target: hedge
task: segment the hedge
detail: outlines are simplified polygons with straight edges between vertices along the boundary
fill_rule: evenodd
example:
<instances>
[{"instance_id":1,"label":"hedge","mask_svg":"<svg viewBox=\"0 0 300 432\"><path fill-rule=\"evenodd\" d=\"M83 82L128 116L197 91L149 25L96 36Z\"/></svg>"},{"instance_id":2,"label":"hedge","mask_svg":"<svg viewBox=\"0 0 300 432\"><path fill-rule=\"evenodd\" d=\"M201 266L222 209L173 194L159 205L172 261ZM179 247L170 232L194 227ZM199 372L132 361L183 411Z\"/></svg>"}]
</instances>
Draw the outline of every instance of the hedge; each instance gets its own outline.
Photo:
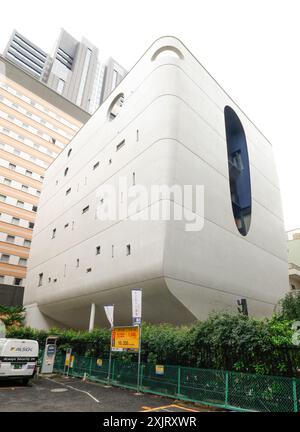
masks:
<instances>
[{"instance_id":1,"label":"hedge","mask_svg":"<svg viewBox=\"0 0 300 432\"><path fill-rule=\"evenodd\" d=\"M220 313L212 315L204 321L198 321L191 325L178 327L167 324L158 325L143 323L142 330L142 360L145 362L181 365L204 368L223 369L277 375L285 375L292 376L297 375L300 364L300 349L292 345L292 337L293 331L291 327L292 321L282 319L277 317L261 320L250 318L240 314L232 315L225 313ZM11 327L8 332L7 337L37 339L42 347L44 347L46 337L52 333L58 336L58 348L63 351L67 348L72 347L73 351L80 355L108 357L110 342L110 331L106 329L96 329L92 332L71 330L52 329L48 331L36 330L26 327L21 328ZM117 353L113 356L121 356L125 362L135 358L135 354L127 354Z\"/></svg>"}]
</instances>

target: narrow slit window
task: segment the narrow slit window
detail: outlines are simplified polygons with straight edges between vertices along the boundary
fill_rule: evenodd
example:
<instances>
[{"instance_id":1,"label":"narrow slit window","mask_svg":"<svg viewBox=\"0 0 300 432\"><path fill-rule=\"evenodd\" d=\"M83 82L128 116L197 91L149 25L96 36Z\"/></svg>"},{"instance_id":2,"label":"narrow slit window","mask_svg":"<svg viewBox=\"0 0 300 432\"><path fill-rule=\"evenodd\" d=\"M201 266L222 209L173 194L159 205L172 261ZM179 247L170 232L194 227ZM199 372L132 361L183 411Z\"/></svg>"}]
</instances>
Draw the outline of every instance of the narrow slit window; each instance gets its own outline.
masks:
<instances>
[{"instance_id":1,"label":"narrow slit window","mask_svg":"<svg viewBox=\"0 0 300 432\"><path fill-rule=\"evenodd\" d=\"M123 146L124 148L125 142L125 140L122 140L116 147L116 151L119 151Z\"/></svg>"},{"instance_id":2,"label":"narrow slit window","mask_svg":"<svg viewBox=\"0 0 300 432\"><path fill-rule=\"evenodd\" d=\"M87 206L83 208L82 213L83 214L87 212L88 212L89 208L89 206Z\"/></svg>"}]
</instances>

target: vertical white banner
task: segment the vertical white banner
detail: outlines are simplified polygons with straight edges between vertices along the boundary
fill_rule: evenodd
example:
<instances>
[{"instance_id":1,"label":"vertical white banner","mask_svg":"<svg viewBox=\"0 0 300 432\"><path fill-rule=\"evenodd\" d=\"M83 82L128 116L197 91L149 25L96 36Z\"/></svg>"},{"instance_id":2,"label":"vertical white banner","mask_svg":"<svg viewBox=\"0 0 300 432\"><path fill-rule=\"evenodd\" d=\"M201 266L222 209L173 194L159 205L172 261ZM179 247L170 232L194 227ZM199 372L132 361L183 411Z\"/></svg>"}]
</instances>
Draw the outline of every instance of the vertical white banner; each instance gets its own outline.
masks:
<instances>
[{"instance_id":1,"label":"vertical white banner","mask_svg":"<svg viewBox=\"0 0 300 432\"><path fill-rule=\"evenodd\" d=\"M142 312L142 290L140 289L136 289L138 290L132 290L132 313L133 325L137 325L141 324Z\"/></svg>"},{"instance_id":2,"label":"vertical white banner","mask_svg":"<svg viewBox=\"0 0 300 432\"><path fill-rule=\"evenodd\" d=\"M111 328L113 327L114 323L114 305L106 305L108 306L104 306L104 308L107 318L110 323Z\"/></svg>"}]
</instances>

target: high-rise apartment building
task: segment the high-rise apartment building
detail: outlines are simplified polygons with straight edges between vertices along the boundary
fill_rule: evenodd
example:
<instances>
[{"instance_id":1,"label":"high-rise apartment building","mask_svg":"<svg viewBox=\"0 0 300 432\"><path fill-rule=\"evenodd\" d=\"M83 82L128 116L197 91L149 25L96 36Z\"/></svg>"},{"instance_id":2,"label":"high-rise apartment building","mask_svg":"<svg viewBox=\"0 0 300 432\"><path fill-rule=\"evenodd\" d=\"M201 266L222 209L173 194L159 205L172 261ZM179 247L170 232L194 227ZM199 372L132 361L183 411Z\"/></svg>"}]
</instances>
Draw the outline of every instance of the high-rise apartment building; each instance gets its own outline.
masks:
<instances>
[{"instance_id":1,"label":"high-rise apartment building","mask_svg":"<svg viewBox=\"0 0 300 432\"><path fill-rule=\"evenodd\" d=\"M105 63L99 59L99 49L83 37L80 42L62 28L52 56L50 56L18 32L14 31L5 49L4 56L33 75L37 79L48 85L51 88L89 113L94 113L95 111L111 92L116 87L126 74L125 69L110 57Z\"/></svg>"},{"instance_id":2,"label":"high-rise apartment building","mask_svg":"<svg viewBox=\"0 0 300 432\"><path fill-rule=\"evenodd\" d=\"M84 111L52 90L29 74L6 59L0 56L0 304L21 304L23 295L23 288L26 276L26 269L34 224L45 171L56 157L60 153L90 116Z\"/></svg>"}]
</instances>

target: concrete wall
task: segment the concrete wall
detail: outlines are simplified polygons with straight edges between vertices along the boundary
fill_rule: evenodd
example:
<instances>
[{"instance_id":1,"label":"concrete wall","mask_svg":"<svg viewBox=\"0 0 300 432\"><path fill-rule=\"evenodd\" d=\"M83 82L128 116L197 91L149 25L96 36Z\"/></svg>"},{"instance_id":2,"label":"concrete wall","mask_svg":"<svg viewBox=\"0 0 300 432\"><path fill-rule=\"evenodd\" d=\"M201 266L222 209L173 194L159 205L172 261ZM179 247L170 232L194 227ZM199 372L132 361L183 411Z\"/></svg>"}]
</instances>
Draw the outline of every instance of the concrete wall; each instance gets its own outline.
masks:
<instances>
[{"instance_id":1,"label":"concrete wall","mask_svg":"<svg viewBox=\"0 0 300 432\"><path fill-rule=\"evenodd\" d=\"M248 308L251 315L260 316L270 315L275 304L288 288L286 244L281 207L280 194L271 145L179 40L167 36L156 41L49 168L46 175L33 236L24 304L32 309L27 323L45 327L45 321L36 318L39 313L67 326L87 329L91 302L97 303L96 325L106 325L103 304L115 303L116 324L127 324L131 322L131 288L143 288L143 319L149 322L169 322L181 324L205 317L214 310L236 310L236 301L242 297L248 299ZM114 186L118 192L119 177L126 177L131 184L134 172L136 185L145 185L150 191L151 185L204 185L204 226L201 231L191 232L185 230L185 221L134 221L127 219L115 221L101 221L96 218L97 209L103 197L103 205L107 204L106 197L97 196L98 186L105 184ZM252 219L247 237L240 235L234 221L231 204L224 118L224 108L227 104L233 108L243 124L248 144L252 194ZM110 106L118 94L124 94L124 103L119 115L113 120L109 119ZM197 210L192 206L184 209L193 217ZM126 144L117 152L117 145L124 139ZM150 209L160 204L153 199L149 204ZM37 286L41 272L43 276L42 286ZM125 254L128 243L131 247L131 255ZM97 245L101 245L101 253L96 255ZM148 207L141 207L138 212L146 212ZM170 46L174 50L169 53L164 49ZM89 210L83 214L82 210L87 206ZM53 228L57 234L52 240Z\"/></svg>"}]
</instances>

